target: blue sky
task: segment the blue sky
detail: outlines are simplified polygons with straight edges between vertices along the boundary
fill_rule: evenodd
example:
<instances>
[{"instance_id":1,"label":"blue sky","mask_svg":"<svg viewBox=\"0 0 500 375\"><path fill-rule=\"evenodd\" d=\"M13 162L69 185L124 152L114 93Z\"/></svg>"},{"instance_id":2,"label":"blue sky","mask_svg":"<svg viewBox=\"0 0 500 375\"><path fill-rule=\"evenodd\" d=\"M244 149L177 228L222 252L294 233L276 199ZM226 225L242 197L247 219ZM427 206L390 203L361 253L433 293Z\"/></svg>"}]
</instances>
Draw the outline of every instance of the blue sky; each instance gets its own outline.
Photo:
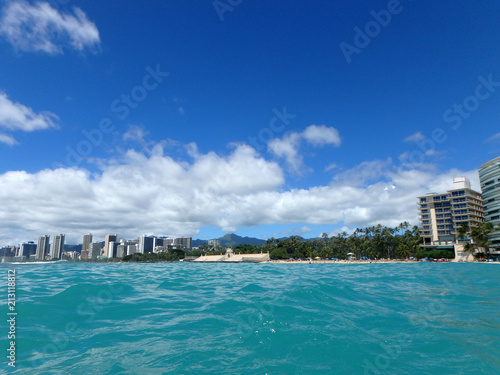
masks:
<instances>
[{"instance_id":1,"label":"blue sky","mask_svg":"<svg viewBox=\"0 0 500 375\"><path fill-rule=\"evenodd\" d=\"M380 223L391 226L405 220L417 225L416 196L450 188L453 176L469 176L477 190L477 167L500 154L500 25L500 9L495 1L418 1L286 2L216 1L110 2L54 0L48 2L0 1L0 246L36 239L37 235L63 233L75 244L89 231L97 237L116 232L123 239L145 234L210 238L232 232L262 238L298 235L313 237Z\"/></svg>"}]
</instances>

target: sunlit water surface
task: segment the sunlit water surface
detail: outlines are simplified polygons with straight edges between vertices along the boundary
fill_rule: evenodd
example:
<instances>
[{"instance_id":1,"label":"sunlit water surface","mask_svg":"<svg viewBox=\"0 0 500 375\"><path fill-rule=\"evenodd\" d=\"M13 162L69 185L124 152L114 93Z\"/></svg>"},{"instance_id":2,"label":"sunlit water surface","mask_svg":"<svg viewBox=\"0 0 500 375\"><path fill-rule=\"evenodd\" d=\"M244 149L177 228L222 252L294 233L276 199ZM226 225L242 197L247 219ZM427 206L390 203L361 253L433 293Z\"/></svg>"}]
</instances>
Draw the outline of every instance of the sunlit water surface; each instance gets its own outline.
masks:
<instances>
[{"instance_id":1,"label":"sunlit water surface","mask_svg":"<svg viewBox=\"0 0 500 375\"><path fill-rule=\"evenodd\" d=\"M16 374L352 374L500 374L500 264L374 264L360 265L338 264L202 264L185 263L127 264L85 264L74 262L59 262L50 264L2 265L1 269L7 279L7 268L17 269ZM3 371L11 372L4 355ZM6 350L8 346L6 328L3 342ZM2 293L7 296L7 284L5 280ZM6 297L3 301L6 320Z\"/></svg>"}]
</instances>

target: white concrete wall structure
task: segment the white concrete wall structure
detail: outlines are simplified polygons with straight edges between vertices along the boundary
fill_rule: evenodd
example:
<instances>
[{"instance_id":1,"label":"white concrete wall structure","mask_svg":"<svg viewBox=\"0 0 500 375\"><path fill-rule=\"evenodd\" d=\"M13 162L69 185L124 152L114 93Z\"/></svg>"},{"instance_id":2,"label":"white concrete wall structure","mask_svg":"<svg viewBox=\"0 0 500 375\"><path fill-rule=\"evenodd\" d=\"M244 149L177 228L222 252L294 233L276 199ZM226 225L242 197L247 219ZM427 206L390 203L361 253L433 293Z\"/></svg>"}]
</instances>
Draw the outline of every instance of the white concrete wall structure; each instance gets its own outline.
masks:
<instances>
[{"instance_id":1,"label":"white concrete wall structure","mask_svg":"<svg viewBox=\"0 0 500 375\"><path fill-rule=\"evenodd\" d=\"M207 256L203 255L193 261L196 262L229 262L233 263L248 262L257 263L270 261L269 253L251 254L234 254L234 252L230 247L226 251L225 255L209 255Z\"/></svg>"}]
</instances>

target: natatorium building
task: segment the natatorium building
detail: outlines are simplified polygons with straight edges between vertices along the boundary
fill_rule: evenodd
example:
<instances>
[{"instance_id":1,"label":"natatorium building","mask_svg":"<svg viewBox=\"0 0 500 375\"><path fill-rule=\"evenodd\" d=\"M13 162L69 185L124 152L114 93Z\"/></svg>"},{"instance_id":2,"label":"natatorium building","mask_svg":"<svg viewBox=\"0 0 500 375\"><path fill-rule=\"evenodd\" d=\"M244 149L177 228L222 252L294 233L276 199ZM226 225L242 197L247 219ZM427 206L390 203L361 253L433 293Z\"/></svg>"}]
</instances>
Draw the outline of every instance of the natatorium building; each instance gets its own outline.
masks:
<instances>
[{"instance_id":1,"label":"natatorium building","mask_svg":"<svg viewBox=\"0 0 500 375\"><path fill-rule=\"evenodd\" d=\"M479 176L482 192L485 215L485 221L493 224L494 228L497 229L500 222L500 156L479 167ZM490 240L492 244L492 247L495 247L497 251L500 251L500 230L496 230L491 233Z\"/></svg>"},{"instance_id":2,"label":"natatorium building","mask_svg":"<svg viewBox=\"0 0 500 375\"><path fill-rule=\"evenodd\" d=\"M467 224L471 229L484 221L484 215L482 199L480 193L471 189L470 181L464 177L459 177L453 179L453 189L449 190L445 193L430 193L424 196L418 197L420 221L421 235L424 241L423 247L427 248L448 249L453 250L456 242L457 231L463 223Z\"/></svg>"}]
</instances>

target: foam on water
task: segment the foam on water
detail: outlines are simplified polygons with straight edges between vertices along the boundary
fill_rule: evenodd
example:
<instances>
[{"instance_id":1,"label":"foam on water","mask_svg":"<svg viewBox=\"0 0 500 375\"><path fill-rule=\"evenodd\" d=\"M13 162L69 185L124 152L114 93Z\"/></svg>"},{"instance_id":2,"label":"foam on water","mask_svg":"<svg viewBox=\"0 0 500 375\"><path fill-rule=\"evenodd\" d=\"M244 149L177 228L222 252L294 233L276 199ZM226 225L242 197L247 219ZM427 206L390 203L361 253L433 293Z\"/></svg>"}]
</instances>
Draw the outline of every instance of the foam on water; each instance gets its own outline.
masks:
<instances>
[{"instance_id":1,"label":"foam on water","mask_svg":"<svg viewBox=\"0 0 500 375\"><path fill-rule=\"evenodd\" d=\"M50 265L0 266L6 277L8 267L17 267L17 373L25 374L229 374L500 374L500 290L500 266L488 264L380 264L358 265L328 264L198 264L186 263L130 264L101 264L65 262Z\"/></svg>"}]
</instances>

